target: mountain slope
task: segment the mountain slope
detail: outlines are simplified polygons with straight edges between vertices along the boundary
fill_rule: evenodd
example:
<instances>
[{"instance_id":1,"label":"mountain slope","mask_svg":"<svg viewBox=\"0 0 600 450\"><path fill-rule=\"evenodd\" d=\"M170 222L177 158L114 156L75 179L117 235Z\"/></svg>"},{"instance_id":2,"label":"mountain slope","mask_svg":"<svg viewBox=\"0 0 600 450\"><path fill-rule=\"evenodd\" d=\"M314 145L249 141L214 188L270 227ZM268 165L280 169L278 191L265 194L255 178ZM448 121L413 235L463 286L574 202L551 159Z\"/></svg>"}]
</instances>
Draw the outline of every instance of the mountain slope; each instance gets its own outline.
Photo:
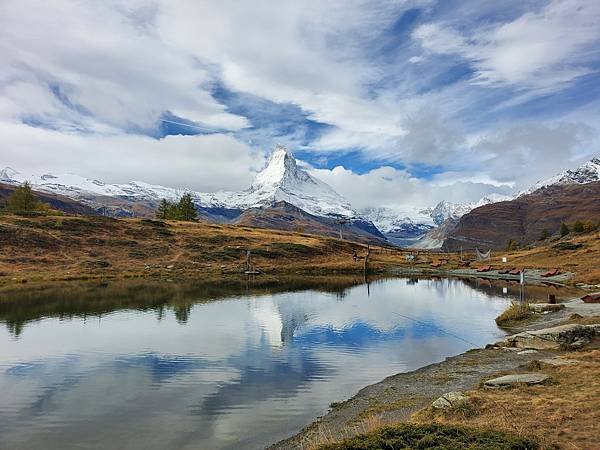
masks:
<instances>
[{"instance_id":1,"label":"mountain slope","mask_svg":"<svg viewBox=\"0 0 600 450\"><path fill-rule=\"evenodd\" d=\"M454 251L460 248L469 249L476 247L483 249L504 249L508 241L513 239L521 245L537 242L544 228L552 234L556 233L563 222L570 223L578 220L600 222L600 181L584 184L558 184L547 186L530 194L521 195L517 199L486 205L475 209L462 217L446 237L442 246L445 250Z\"/></svg>"},{"instance_id":2,"label":"mountain slope","mask_svg":"<svg viewBox=\"0 0 600 450\"><path fill-rule=\"evenodd\" d=\"M250 208L245 210L232 223L239 225L263 228L269 228L335 237L339 237L340 231L340 224L337 219L331 217L317 216L308 213L302 209L285 201L279 201L267 207ZM359 219L353 219L341 224L343 238L354 241L369 243L384 243L385 237L369 222Z\"/></svg>"},{"instance_id":3,"label":"mountain slope","mask_svg":"<svg viewBox=\"0 0 600 450\"><path fill-rule=\"evenodd\" d=\"M448 231L455 225L460 217L477 207L488 204L513 198L499 194L491 194L474 203L457 203L442 201L432 208L414 208L407 210L401 210L383 207L375 208L368 208L361 211L362 215L374 223L383 233L390 242L400 246L430 249L440 248Z\"/></svg>"}]
</instances>

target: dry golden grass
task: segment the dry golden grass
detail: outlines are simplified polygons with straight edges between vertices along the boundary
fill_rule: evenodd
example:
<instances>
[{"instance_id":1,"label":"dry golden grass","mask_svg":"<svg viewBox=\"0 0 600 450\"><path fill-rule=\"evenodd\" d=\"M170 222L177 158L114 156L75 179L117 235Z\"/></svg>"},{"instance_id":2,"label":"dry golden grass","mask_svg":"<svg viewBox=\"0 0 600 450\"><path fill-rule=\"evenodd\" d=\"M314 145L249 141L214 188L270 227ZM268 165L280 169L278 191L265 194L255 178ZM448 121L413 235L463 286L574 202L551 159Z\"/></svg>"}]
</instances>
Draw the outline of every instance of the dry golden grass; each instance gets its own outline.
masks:
<instances>
[{"instance_id":1,"label":"dry golden grass","mask_svg":"<svg viewBox=\"0 0 600 450\"><path fill-rule=\"evenodd\" d=\"M508 265L512 267L525 267L535 269L547 270L553 268L558 268L562 271L575 273L574 278L569 282L576 283L580 282L594 284L600 282L600 240L598 232L594 232L566 238L558 242L546 242L532 249L509 252L496 252L491 263L497 267ZM556 247L562 242L570 243L577 245L581 243L581 247L572 250ZM508 256L508 264L504 264L500 261L502 256Z\"/></svg>"},{"instance_id":2,"label":"dry golden grass","mask_svg":"<svg viewBox=\"0 0 600 450\"><path fill-rule=\"evenodd\" d=\"M359 421L345 427L336 437L328 430L320 428L318 433L306 438L300 445L303 450L315 450L320 448L325 445L332 444L344 439L371 432L380 428L386 424L379 415L371 415Z\"/></svg>"},{"instance_id":3,"label":"dry golden grass","mask_svg":"<svg viewBox=\"0 0 600 450\"><path fill-rule=\"evenodd\" d=\"M512 302L510 306L495 319L495 321L498 326L509 326L518 322L521 322L530 318L531 318L532 314L529 304L526 302L520 303L516 302Z\"/></svg>"},{"instance_id":4,"label":"dry golden grass","mask_svg":"<svg viewBox=\"0 0 600 450\"><path fill-rule=\"evenodd\" d=\"M468 393L467 414L462 409L448 412L434 411L431 407L414 415L412 420L417 423L440 423L506 431L522 436L532 436L546 448L583 449L600 449L600 387L597 376L600 372L600 350L596 349L578 353L570 353L564 356L580 361L577 365L561 366L539 365L540 369L551 376L553 382L545 385L531 386L524 385L509 389L490 390L482 388Z\"/></svg>"},{"instance_id":5,"label":"dry golden grass","mask_svg":"<svg viewBox=\"0 0 600 450\"><path fill-rule=\"evenodd\" d=\"M23 217L0 214L0 285L14 279L31 281L105 278L156 277L177 278L220 277L224 274L238 274L244 270L247 249L251 251L253 265L263 273L302 274L361 273L364 265L363 259L353 260L354 251L362 258L368 253L366 245L349 241L302 233L237 226L172 221L162 222L139 219L113 219L101 217ZM574 242L583 244L582 248L570 251L552 249L549 245L509 255L511 265L544 269L558 266L564 271L578 272L573 281L600 282L600 271L596 261L600 253L600 243L595 235L577 237ZM405 258L407 251L371 246L369 269L379 273L393 266L434 274L460 268L460 255L453 253L420 251L416 262L408 263ZM435 260L444 262L439 268L432 269L430 263ZM500 252L492 264L500 268Z\"/></svg>"},{"instance_id":6,"label":"dry golden grass","mask_svg":"<svg viewBox=\"0 0 600 450\"><path fill-rule=\"evenodd\" d=\"M366 255L367 247L362 244L320 236L274 230L214 224L169 221L163 222L135 219L112 219L99 217L24 217L1 215L0 220L0 283L14 278L31 281L44 280L87 279L103 277L148 277L189 278L241 273L246 268L246 252L250 249L252 266L264 273L308 274L331 273L357 273L363 270L363 260L355 261L352 257L355 251L360 257ZM376 246L371 253L369 269L377 271L404 261L404 252L384 250Z\"/></svg>"}]
</instances>

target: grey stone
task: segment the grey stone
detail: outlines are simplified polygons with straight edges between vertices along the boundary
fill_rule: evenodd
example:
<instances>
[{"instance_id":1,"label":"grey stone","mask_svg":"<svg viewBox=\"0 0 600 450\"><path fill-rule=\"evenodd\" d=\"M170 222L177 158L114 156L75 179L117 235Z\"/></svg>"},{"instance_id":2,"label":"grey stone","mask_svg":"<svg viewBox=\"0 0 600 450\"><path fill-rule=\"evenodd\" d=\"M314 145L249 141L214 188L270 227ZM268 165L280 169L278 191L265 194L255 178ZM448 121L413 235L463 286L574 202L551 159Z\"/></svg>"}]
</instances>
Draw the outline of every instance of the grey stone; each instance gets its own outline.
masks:
<instances>
[{"instance_id":1,"label":"grey stone","mask_svg":"<svg viewBox=\"0 0 600 450\"><path fill-rule=\"evenodd\" d=\"M442 409L452 407L462 403L466 401L467 397L461 392L457 391L452 391L454 392L449 392L445 394L437 399L432 403L432 407L438 409Z\"/></svg>"},{"instance_id":2,"label":"grey stone","mask_svg":"<svg viewBox=\"0 0 600 450\"><path fill-rule=\"evenodd\" d=\"M496 388L509 386L520 383L524 383L529 385L540 384L546 381L550 378L548 375L541 373L523 373L521 374L516 374L508 375L489 380L484 383L484 386L490 388Z\"/></svg>"},{"instance_id":3,"label":"grey stone","mask_svg":"<svg viewBox=\"0 0 600 450\"><path fill-rule=\"evenodd\" d=\"M530 310L531 310L537 313L551 312L558 311L565 308L565 304L556 304L542 303L539 303L535 304L530 304L529 306Z\"/></svg>"},{"instance_id":4,"label":"grey stone","mask_svg":"<svg viewBox=\"0 0 600 450\"><path fill-rule=\"evenodd\" d=\"M534 354L538 353L538 351L533 349L529 349L527 350L523 350L518 352L517 354L522 355Z\"/></svg>"},{"instance_id":5,"label":"grey stone","mask_svg":"<svg viewBox=\"0 0 600 450\"><path fill-rule=\"evenodd\" d=\"M549 358L540 360L542 363L554 366L560 366L575 365L579 363L579 361L578 360L562 358L560 357L552 357L554 358Z\"/></svg>"}]
</instances>

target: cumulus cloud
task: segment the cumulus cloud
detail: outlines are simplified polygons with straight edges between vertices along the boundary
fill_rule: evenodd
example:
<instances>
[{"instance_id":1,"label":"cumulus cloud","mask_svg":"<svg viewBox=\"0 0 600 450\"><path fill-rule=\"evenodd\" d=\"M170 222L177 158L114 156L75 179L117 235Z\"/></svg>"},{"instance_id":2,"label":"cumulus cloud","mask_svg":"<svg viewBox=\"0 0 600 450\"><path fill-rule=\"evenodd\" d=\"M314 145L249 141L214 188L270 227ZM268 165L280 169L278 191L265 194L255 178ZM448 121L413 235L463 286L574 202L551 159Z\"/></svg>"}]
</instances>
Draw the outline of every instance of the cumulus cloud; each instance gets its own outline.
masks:
<instances>
[{"instance_id":1,"label":"cumulus cloud","mask_svg":"<svg viewBox=\"0 0 600 450\"><path fill-rule=\"evenodd\" d=\"M384 206L401 211L407 211L432 206L443 200L454 202L476 202L484 196L491 193L507 194L511 190L505 185L489 183L487 179L477 180L471 180L465 177L450 181L446 179L434 180L419 179L412 176L406 171L384 166L362 174L358 174L341 166L330 169L313 169L312 174L329 184L341 194L352 201L353 206L359 209L371 207Z\"/></svg>"},{"instance_id":2,"label":"cumulus cloud","mask_svg":"<svg viewBox=\"0 0 600 450\"><path fill-rule=\"evenodd\" d=\"M24 173L73 173L108 182L120 183L135 180L201 191L212 191L220 189L236 190L248 188L255 172L264 166L263 155L227 135L220 134L188 136L168 136L159 140L140 135L111 134L91 134L67 133L59 131L32 127L22 124L10 124L0 123L0 135L2 139L2 162Z\"/></svg>"},{"instance_id":3,"label":"cumulus cloud","mask_svg":"<svg viewBox=\"0 0 600 450\"><path fill-rule=\"evenodd\" d=\"M161 114L166 111L218 128L237 129L248 125L245 118L229 114L224 107L214 100L207 89L202 87L212 80L210 69L188 54L158 39L152 26L157 11L141 1L122 3L60 0L49 2L32 0L24 1L8 0L0 4L0 39L5 44L0 47L3 68L0 74L0 88L2 95L10 97L16 106L12 112L15 117L44 115L39 119L64 118L64 108L83 116L93 117L95 121L124 129L134 126L144 129L153 128ZM45 93L62 101L63 107L42 104L42 110L31 103L30 93L35 90L41 96ZM24 90L13 85L27 79L30 89Z\"/></svg>"},{"instance_id":4,"label":"cumulus cloud","mask_svg":"<svg viewBox=\"0 0 600 450\"><path fill-rule=\"evenodd\" d=\"M576 78L596 70L589 63L590 56L598 57L597 43L600 38L600 3L586 0L554 0L538 11L530 11L510 22L491 25L484 24L474 30L464 33L460 32L451 25L440 22L423 24L413 32L413 38L420 42L424 49L432 53L445 54L457 54L471 61L476 70L471 82L485 85L504 84L514 84L527 88L542 89L549 91L558 89Z\"/></svg>"}]
</instances>

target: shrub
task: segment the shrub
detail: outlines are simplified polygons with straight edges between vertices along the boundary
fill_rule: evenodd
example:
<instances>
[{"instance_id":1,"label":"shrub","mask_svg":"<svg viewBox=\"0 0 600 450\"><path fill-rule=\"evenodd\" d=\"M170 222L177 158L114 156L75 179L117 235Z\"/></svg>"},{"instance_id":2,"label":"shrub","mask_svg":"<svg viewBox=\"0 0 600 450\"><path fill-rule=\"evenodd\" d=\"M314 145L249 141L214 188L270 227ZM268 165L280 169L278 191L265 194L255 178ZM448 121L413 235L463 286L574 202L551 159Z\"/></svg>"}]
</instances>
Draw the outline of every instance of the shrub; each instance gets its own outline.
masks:
<instances>
[{"instance_id":1,"label":"shrub","mask_svg":"<svg viewBox=\"0 0 600 450\"><path fill-rule=\"evenodd\" d=\"M583 223L583 231L586 232L592 232L596 230L598 228L599 224L595 224L593 221L589 220Z\"/></svg>"},{"instance_id":2,"label":"shrub","mask_svg":"<svg viewBox=\"0 0 600 450\"><path fill-rule=\"evenodd\" d=\"M425 425L403 424L398 426L387 426L366 434L354 437L341 442L322 446L320 450L351 450L400 449L429 449L448 450L452 449L483 450L501 449L508 450L530 450L540 448L536 441L526 438L516 436L503 432L435 424Z\"/></svg>"},{"instance_id":3,"label":"shrub","mask_svg":"<svg viewBox=\"0 0 600 450\"><path fill-rule=\"evenodd\" d=\"M584 230L584 223L581 221L576 221L573 225L573 231L579 233L583 232Z\"/></svg>"},{"instance_id":4,"label":"shrub","mask_svg":"<svg viewBox=\"0 0 600 450\"><path fill-rule=\"evenodd\" d=\"M531 311L528 303L526 302L521 303L517 302L512 302L510 307L497 317L495 321L498 326L506 326L519 321L525 320L531 317Z\"/></svg>"},{"instance_id":5,"label":"shrub","mask_svg":"<svg viewBox=\"0 0 600 450\"><path fill-rule=\"evenodd\" d=\"M570 232L570 230L568 226L564 223L562 223L560 227L559 232L560 236L563 237L569 234Z\"/></svg>"},{"instance_id":6,"label":"shrub","mask_svg":"<svg viewBox=\"0 0 600 450\"><path fill-rule=\"evenodd\" d=\"M512 239L511 239L507 242L506 251L514 251L518 249L518 245L516 240Z\"/></svg>"},{"instance_id":7,"label":"shrub","mask_svg":"<svg viewBox=\"0 0 600 450\"><path fill-rule=\"evenodd\" d=\"M549 231L545 228L541 230L540 236L540 240L542 241L546 240L550 236Z\"/></svg>"}]
</instances>

